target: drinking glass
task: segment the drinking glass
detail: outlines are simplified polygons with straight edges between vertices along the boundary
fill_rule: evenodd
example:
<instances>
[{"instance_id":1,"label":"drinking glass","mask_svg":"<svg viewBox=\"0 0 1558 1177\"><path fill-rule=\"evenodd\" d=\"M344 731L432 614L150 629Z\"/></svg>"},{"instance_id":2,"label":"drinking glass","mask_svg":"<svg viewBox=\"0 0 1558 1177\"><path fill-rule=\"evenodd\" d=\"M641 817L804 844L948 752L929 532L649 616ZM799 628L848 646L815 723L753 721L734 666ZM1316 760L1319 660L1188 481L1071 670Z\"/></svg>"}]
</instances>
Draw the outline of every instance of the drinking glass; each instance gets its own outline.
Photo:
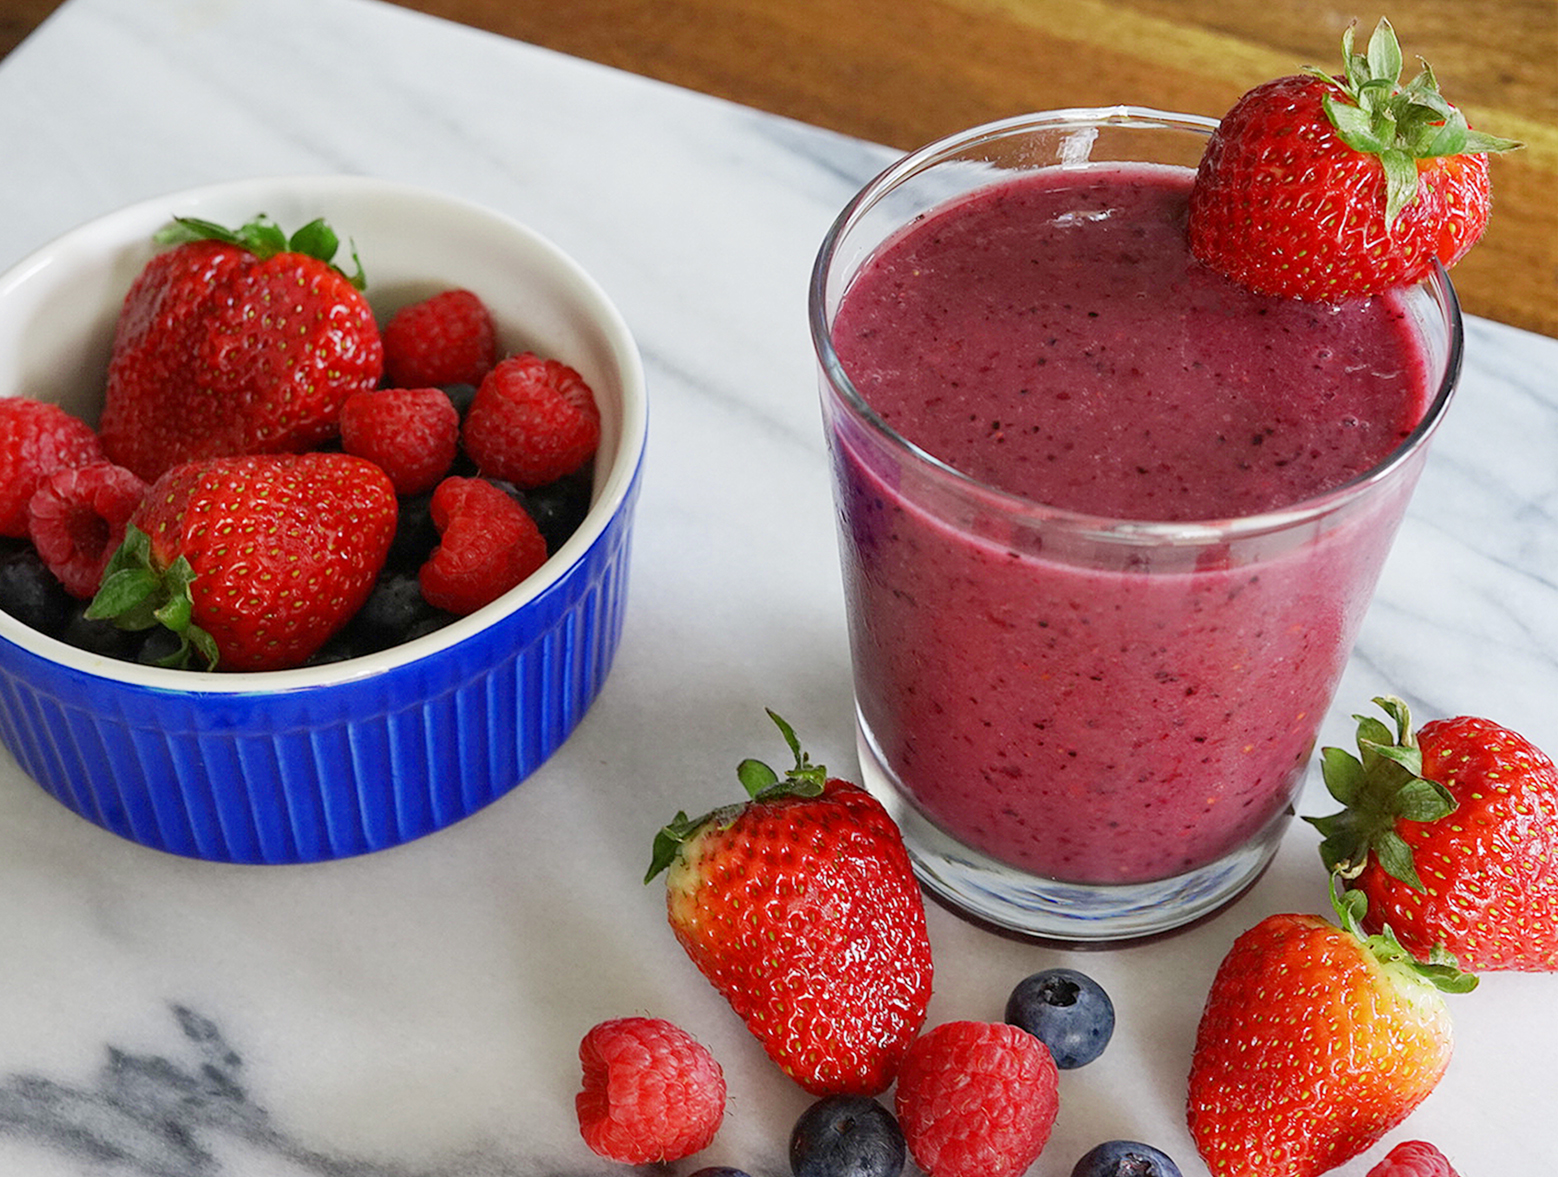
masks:
<instances>
[{"instance_id":1,"label":"drinking glass","mask_svg":"<svg viewBox=\"0 0 1558 1177\"><path fill-rule=\"evenodd\" d=\"M967 475L899 436L856 389L835 348L833 320L854 279L907 225L978 189L1042 168L1077 168L1127 161L1195 167L1215 120L1130 107L1049 112L1003 120L936 142L892 164L847 205L823 241L811 281L809 312L837 505L862 777L898 820L924 887L973 919L1017 933L1072 942L1122 941L1180 927L1229 903L1261 874L1282 839L1318 733L1434 433L1451 399L1460 365L1462 330L1457 298L1442 268L1406 293L1403 304L1422 342L1428 375L1427 414L1386 460L1342 485L1283 508L1245 517L1175 522L1088 516L1004 491Z\"/></svg>"}]
</instances>

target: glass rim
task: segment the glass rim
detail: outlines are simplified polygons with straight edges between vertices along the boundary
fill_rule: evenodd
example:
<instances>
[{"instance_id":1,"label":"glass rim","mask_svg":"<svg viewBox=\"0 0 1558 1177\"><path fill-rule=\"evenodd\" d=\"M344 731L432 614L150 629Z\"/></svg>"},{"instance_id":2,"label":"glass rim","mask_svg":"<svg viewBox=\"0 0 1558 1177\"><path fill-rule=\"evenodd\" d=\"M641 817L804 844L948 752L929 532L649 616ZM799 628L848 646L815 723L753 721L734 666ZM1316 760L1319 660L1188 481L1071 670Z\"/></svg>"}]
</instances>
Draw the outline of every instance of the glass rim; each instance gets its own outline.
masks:
<instances>
[{"instance_id":1,"label":"glass rim","mask_svg":"<svg viewBox=\"0 0 1558 1177\"><path fill-rule=\"evenodd\" d=\"M906 457L948 489L977 499L1016 518L1098 542L1161 546L1205 545L1282 531L1314 521L1349 503L1407 463L1426 444L1444 416L1459 380L1464 346L1464 325L1458 297L1446 269L1436 259L1431 272L1416 285L1428 288L1442 310L1449 335L1442 376L1417 425L1381 462L1334 487L1284 507L1245 516L1175 521L1123 518L1090 514L1047 504L980 480L943 461L898 433L872 408L850 380L834 348L826 304L828 281L838 248L849 230L884 196L905 181L973 145L997 141L1027 130L1099 127L1177 130L1210 134L1219 123L1216 118L1124 105L1108 107L1059 109L1006 117L945 136L899 157L866 183L841 210L822 240L808 283L808 322L813 347L829 389L846 410L882 444Z\"/></svg>"}]
</instances>

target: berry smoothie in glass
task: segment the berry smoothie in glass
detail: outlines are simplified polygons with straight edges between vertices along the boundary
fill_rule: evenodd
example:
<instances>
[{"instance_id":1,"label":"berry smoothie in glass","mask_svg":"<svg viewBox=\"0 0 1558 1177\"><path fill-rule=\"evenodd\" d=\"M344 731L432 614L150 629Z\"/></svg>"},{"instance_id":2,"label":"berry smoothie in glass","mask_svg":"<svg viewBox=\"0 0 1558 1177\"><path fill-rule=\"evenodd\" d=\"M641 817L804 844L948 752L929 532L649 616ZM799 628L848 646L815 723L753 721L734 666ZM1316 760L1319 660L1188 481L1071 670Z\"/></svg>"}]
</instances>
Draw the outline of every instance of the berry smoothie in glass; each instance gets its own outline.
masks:
<instances>
[{"instance_id":1,"label":"berry smoothie in glass","mask_svg":"<svg viewBox=\"0 0 1558 1177\"><path fill-rule=\"evenodd\" d=\"M1381 297L1335 305L1255 296L1192 260L1184 232L1189 186L1211 120L1121 108L1028 116L977 129L907 157L870 184L845 211L824 244L813 280L812 315L835 478L863 775L897 816L926 886L975 917L1017 931L1074 940L1120 940L1182 925L1231 900L1275 853L1316 736L1459 367L1459 312L1445 276Z\"/></svg>"}]
</instances>

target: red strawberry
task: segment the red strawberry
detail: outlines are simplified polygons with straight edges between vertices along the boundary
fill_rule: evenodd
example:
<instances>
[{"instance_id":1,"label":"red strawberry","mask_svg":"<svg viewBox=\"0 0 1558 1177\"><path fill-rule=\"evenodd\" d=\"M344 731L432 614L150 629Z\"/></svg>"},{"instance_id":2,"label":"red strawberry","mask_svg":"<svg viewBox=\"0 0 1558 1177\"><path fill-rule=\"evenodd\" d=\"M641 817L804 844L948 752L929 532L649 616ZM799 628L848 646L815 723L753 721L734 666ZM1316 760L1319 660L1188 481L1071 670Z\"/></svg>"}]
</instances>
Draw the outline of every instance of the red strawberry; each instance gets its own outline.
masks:
<instances>
[{"instance_id":1,"label":"red strawberry","mask_svg":"<svg viewBox=\"0 0 1558 1177\"><path fill-rule=\"evenodd\" d=\"M430 503L432 520L441 540L419 572L422 596L433 607L462 616L478 610L520 583L544 563L548 554L545 540L533 519L515 499L486 479L451 477L438 484Z\"/></svg>"},{"instance_id":2,"label":"red strawberry","mask_svg":"<svg viewBox=\"0 0 1558 1177\"><path fill-rule=\"evenodd\" d=\"M1414 1140L1404 1142L1394 1147L1385 1158L1368 1171L1367 1177L1460 1177L1441 1151L1430 1143Z\"/></svg>"},{"instance_id":3,"label":"red strawberry","mask_svg":"<svg viewBox=\"0 0 1558 1177\"><path fill-rule=\"evenodd\" d=\"M466 289L449 290L402 308L393 315L384 328L385 370L390 382L405 387L478 384L497 361L495 325L488 309L478 296Z\"/></svg>"},{"instance_id":4,"label":"red strawberry","mask_svg":"<svg viewBox=\"0 0 1558 1177\"><path fill-rule=\"evenodd\" d=\"M22 397L0 397L0 535L18 538L28 535L27 505L43 479L61 469L103 461L103 451L97 435L90 426L57 405Z\"/></svg>"},{"instance_id":5,"label":"red strawberry","mask_svg":"<svg viewBox=\"0 0 1558 1177\"><path fill-rule=\"evenodd\" d=\"M1212 1177L1315 1177L1362 1153L1402 1120L1430 1093L1445 1071L1452 1051L1452 1026L1440 991L1463 992L1476 982L1444 960L1421 964L1388 933L1367 938L1359 923L1366 900L1360 893L1332 891L1341 927L1312 914L1273 914L1239 937L1216 972L1198 1028L1188 1085L1188 1124Z\"/></svg>"},{"instance_id":6,"label":"red strawberry","mask_svg":"<svg viewBox=\"0 0 1558 1177\"><path fill-rule=\"evenodd\" d=\"M726 1088L722 1070L708 1050L683 1030L662 1018L628 1017L603 1022L592 1028L579 1044L583 1086L575 1101L581 1134L591 1150L608 1159L627 1164L671 1163L708 1147L723 1120Z\"/></svg>"},{"instance_id":7,"label":"red strawberry","mask_svg":"<svg viewBox=\"0 0 1558 1177\"><path fill-rule=\"evenodd\" d=\"M458 450L460 415L447 394L435 387L404 387L359 391L348 397L341 407L340 426L342 449L378 464L390 478L400 496L414 496L433 489L450 468Z\"/></svg>"},{"instance_id":8,"label":"red strawberry","mask_svg":"<svg viewBox=\"0 0 1558 1177\"><path fill-rule=\"evenodd\" d=\"M1220 273L1265 294L1333 301L1372 294L1421 279L1438 260L1448 267L1460 259L1484 231L1489 209L1487 154L1521 146L1468 129L1464 116L1444 100L1429 68L1405 85L1398 84L1403 60L1391 25L1382 19L1371 38L1366 55L1354 54L1352 27L1342 37L1346 71L1340 80L1320 73L1277 78L1245 94L1223 118L1206 147L1190 197L1189 234L1193 254Z\"/></svg>"},{"instance_id":9,"label":"red strawberry","mask_svg":"<svg viewBox=\"0 0 1558 1177\"><path fill-rule=\"evenodd\" d=\"M895 1100L897 1117L913 1160L931 1177L1017 1177L1027 1171L1047 1143L1058 1109L1058 1070L1048 1050L1035 1036L1008 1024L964 1021L942 1024L913 1043L899 1071Z\"/></svg>"},{"instance_id":10,"label":"red strawberry","mask_svg":"<svg viewBox=\"0 0 1558 1177\"><path fill-rule=\"evenodd\" d=\"M302 664L359 609L373 587L395 531L398 503L386 475L370 462L337 452L296 455L260 455L209 459L177 466L155 482L130 521L128 537L111 562L88 617L112 617L125 628L147 628L160 623L184 637L177 664L187 665L192 647L210 667L242 671L280 669Z\"/></svg>"},{"instance_id":11,"label":"red strawberry","mask_svg":"<svg viewBox=\"0 0 1558 1177\"><path fill-rule=\"evenodd\" d=\"M213 456L307 450L335 433L340 405L352 391L376 386L382 373L382 345L373 314L361 291L361 271L352 279L330 264L339 240L320 220L288 237L263 217L234 232L201 220L181 219L158 240L179 243L154 257L130 286L116 329L100 430L108 456L150 482L177 463Z\"/></svg>"},{"instance_id":12,"label":"red strawberry","mask_svg":"<svg viewBox=\"0 0 1558 1177\"><path fill-rule=\"evenodd\" d=\"M461 434L466 450L485 476L513 483L525 489L543 486L575 471L594 453L600 441L600 414L591 390L578 372L560 362L528 353L503 360L484 378L466 415Z\"/></svg>"},{"instance_id":13,"label":"red strawberry","mask_svg":"<svg viewBox=\"0 0 1558 1177\"><path fill-rule=\"evenodd\" d=\"M1407 705L1397 698L1375 699L1395 722L1395 732L1378 720L1358 715L1360 760L1335 747L1323 750L1322 767L1331 795L1346 807L1339 814L1308 820L1323 832L1322 859L1367 897L1372 929L1388 922L1406 948L1421 957L1441 946L1470 970L1558 971L1558 771L1552 760L1523 737L1483 718L1465 717L1429 722L1413 737Z\"/></svg>"},{"instance_id":14,"label":"red strawberry","mask_svg":"<svg viewBox=\"0 0 1558 1177\"><path fill-rule=\"evenodd\" d=\"M43 481L28 504L29 535L39 555L69 593L79 599L89 599L97 592L107 565L125 538L127 522L146 494L147 485L129 470L104 462L58 470Z\"/></svg>"},{"instance_id":15,"label":"red strawberry","mask_svg":"<svg viewBox=\"0 0 1558 1177\"><path fill-rule=\"evenodd\" d=\"M782 781L763 763L745 760L737 772L751 799L691 821L683 812L657 836L647 881L667 870L667 919L687 954L787 1074L812 1094L874 1095L889 1086L904 1054L923 1024L933 976L922 900L900 833L883 807L862 789L811 765L789 725L769 711L797 759Z\"/></svg>"}]
</instances>

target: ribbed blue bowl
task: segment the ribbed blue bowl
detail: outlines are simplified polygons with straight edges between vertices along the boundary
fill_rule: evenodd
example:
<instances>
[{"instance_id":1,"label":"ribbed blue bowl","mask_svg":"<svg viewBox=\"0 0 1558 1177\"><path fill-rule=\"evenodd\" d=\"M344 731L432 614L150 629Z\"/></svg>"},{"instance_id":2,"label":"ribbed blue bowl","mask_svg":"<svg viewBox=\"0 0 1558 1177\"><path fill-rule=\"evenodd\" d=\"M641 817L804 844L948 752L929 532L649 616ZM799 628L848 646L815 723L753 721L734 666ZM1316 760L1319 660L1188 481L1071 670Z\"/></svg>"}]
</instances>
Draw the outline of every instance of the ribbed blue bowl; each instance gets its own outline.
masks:
<instances>
[{"instance_id":1,"label":"ribbed blue bowl","mask_svg":"<svg viewBox=\"0 0 1558 1177\"><path fill-rule=\"evenodd\" d=\"M368 269L369 293L382 317L399 304L452 284L473 288L490 303L509 351L527 347L569 361L589 380L603 411L603 439L595 470L594 501L585 522L537 574L490 606L433 634L380 653L329 665L266 673L214 674L143 667L93 656L43 636L0 612L0 737L26 773L71 810L125 839L177 854L225 862L283 864L343 858L407 842L464 818L512 790L563 744L600 692L622 633L633 517L641 479L646 423L642 367L630 333L609 301L579 267L542 238L502 215L420 189L351 177L296 177L236 182L150 201L77 229L0 276L0 394L54 399L94 420L113 317L128 281L150 251L150 234L176 212L234 224L263 210L290 228L321 214L352 241Z\"/></svg>"}]
</instances>

